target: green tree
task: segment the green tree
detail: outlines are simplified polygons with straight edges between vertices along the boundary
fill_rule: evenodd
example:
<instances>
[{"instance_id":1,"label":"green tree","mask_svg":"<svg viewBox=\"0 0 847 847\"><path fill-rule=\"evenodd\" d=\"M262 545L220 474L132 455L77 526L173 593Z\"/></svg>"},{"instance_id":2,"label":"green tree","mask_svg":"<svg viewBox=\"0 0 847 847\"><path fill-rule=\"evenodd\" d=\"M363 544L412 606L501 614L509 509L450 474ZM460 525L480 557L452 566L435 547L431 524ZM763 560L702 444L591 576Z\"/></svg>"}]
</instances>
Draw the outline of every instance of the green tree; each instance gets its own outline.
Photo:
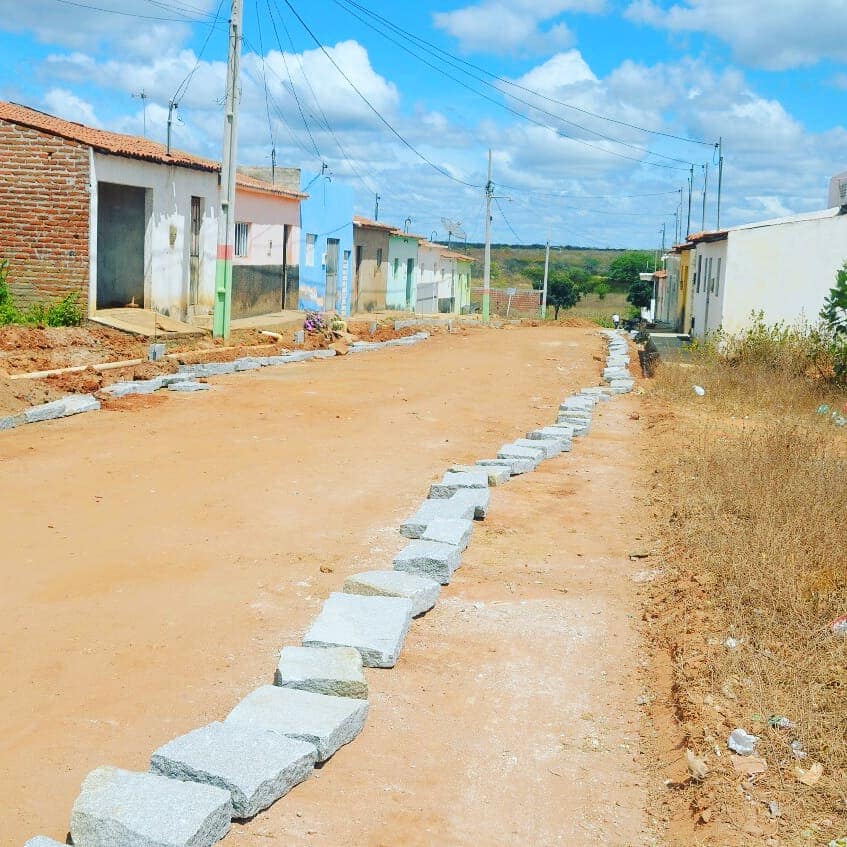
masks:
<instances>
[{"instance_id":1,"label":"green tree","mask_svg":"<svg viewBox=\"0 0 847 847\"><path fill-rule=\"evenodd\" d=\"M604 281L595 285L594 290L600 300L603 301L610 291L609 287Z\"/></svg>"},{"instance_id":2,"label":"green tree","mask_svg":"<svg viewBox=\"0 0 847 847\"><path fill-rule=\"evenodd\" d=\"M592 275L597 275L600 265L600 261L595 257L587 257L584 262L584 266L587 272Z\"/></svg>"},{"instance_id":3,"label":"green tree","mask_svg":"<svg viewBox=\"0 0 847 847\"><path fill-rule=\"evenodd\" d=\"M554 309L554 318L558 319L560 308L566 309L571 308L577 304L582 296L578 287L571 279L568 270L556 268L550 271L548 278L548 296L547 301Z\"/></svg>"},{"instance_id":4,"label":"green tree","mask_svg":"<svg viewBox=\"0 0 847 847\"><path fill-rule=\"evenodd\" d=\"M847 260L841 267L836 273L836 285L830 291L829 295L824 302L820 317L835 334L847 334Z\"/></svg>"},{"instance_id":5,"label":"green tree","mask_svg":"<svg viewBox=\"0 0 847 847\"><path fill-rule=\"evenodd\" d=\"M628 288L631 284L639 281L639 273L649 270L653 259L652 255L643 251L628 251L615 259L611 262L607 276L610 284L614 287L622 289Z\"/></svg>"}]
</instances>

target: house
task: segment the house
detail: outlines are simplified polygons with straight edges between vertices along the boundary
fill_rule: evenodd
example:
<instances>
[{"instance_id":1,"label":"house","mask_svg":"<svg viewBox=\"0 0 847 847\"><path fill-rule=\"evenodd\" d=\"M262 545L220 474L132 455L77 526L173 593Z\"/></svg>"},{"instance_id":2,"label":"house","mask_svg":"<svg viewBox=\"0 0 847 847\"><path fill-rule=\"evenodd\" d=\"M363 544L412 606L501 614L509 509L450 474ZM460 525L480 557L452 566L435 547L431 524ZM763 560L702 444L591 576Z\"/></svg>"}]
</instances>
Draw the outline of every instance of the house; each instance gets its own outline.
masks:
<instances>
[{"instance_id":1,"label":"house","mask_svg":"<svg viewBox=\"0 0 847 847\"><path fill-rule=\"evenodd\" d=\"M444 247L437 243L422 238L419 242L419 273L416 298L415 311L422 314L438 314L439 288L441 281L441 253Z\"/></svg>"},{"instance_id":2,"label":"house","mask_svg":"<svg viewBox=\"0 0 847 847\"><path fill-rule=\"evenodd\" d=\"M422 239L419 243L419 264L420 268L416 311L423 313L460 313L463 308L470 312L471 272L473 258L449 249L441 244Z\"/></svg>"},{"instance_id":3,"label":"house","mask_svg":"<svg viewBox=\"0 0 847 847\"><path fill-rule=\"evenodd\" d=\"M445 305L445 300L449 298L450 304L449 311L456 314L467 314L470 310L471 276L471 271L474 259L464 254L447 249L442 252L442 259L446 264L446 269L450 282L449 296L445 293L444 299L439 295L440 305L440 311L446 311L441 306Z\"/></svg>"},{"instance_id":4,"label":"house","mask_svg":"<svg viewBox=\"0 0 847 847\"><path fill-rule=\"evenodd\" d=\"M400 311L415 311L417 297L419 247L422 237L395 229L390 233L388 252L388 271L386 305L388 309Z\"/></svg>"},{"instance_id":5,"label":"house","mask_svg":"<svg viewBox=\"0 0 847 847\"><path fill-rule=\"evenodd\" d=\"M354 249L355 253L352 302L351 307L352 312L384 310L386 306L388 279L388 270L389 242L391 234L396 231L396 227L354 215Z\"/></svg>"},{"instance_id":6,"label":"house","mask_svg":"<svg viewBox=\"0 0 847 847\"><path fill-rule=\"evenodd\" d=\"M103 309L132 305L183 321L202 319L213 312L218 235L220 163L174 150L148 139L96 129L13 103L0 102L0 258L8 259L10 288L22 303L79 293L90 316ZM233 314L255 314L257 309L279 310L285 288L285 268L295 267L300 194L239 174L236 191L236 248Z\"/></svg>"},{"instance_id":7,"label":"house","mask_svg":"<svg viewBox=\"0 0 847 847\"><path fill-rule=\"evenodd\" d=\"M299 308L299 263L301 203L308 197L305 193L238 172L236 179L236 214L232 292L232 318L240 318Z\"/></svg>"},{"instance_id":8,"label":"house","mask_svg":"<svg viewBox=\"0 0 847 847\"><path fill-rule=\"evenodd\" d=\"M729 230L699 232L688 237L694 248L692 287L692 316L690 335L701 337L721 327L723 319L722 303L727 269L728 241Z\"/></svg>"},{"instance_id":9,"label":"house","mask_svg":"<svg viewBox=\"0 0 847 847\"><path fill-rule=\"evenodd\" d=\"M302 179L303 191L308 191L308 198L303 200L300 207L301 215L300 282L299 308L311 311L337 312L342 315L350 315L353 289L351 284L354 235L353 213L354 193L352 188L335 180L329 173L323 172L312 175L304 175Z\"/></svg>"}]
</instances>

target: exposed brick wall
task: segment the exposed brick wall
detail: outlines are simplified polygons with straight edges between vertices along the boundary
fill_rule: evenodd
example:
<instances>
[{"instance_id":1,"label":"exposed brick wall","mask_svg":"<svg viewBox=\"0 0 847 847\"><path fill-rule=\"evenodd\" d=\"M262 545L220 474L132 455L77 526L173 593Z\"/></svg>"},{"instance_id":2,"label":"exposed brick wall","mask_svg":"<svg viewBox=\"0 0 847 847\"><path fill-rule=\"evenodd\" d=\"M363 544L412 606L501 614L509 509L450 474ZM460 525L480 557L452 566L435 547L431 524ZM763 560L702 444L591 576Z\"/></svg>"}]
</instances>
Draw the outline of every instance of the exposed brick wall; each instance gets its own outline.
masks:
<instances>
[{"instance_id":1,"label":"exposed brick wall","mask_svg":"<svg viewBox=\"0 0 847 847\"><path fill-rule=\"evenodd\" d=\"M0 120L0 258L9 259L9 287L22 304L41 299L57 299L75 291L81 292L80 304L86 308L89 279L89 157L88 146Z\"/></svg>"},{"instance_id":2,"label":"exposed brick wall","mask_svg":"<svg viewBox=\"0 0 847 847\"><path fill-rule=\"evenodd\" d=\"M540 311L541 291L528 289L518 289L511 301L510 316L525 315L537 315ZM490 291L490 310L493 314L506 315L509 299L507 289L493 288ZM481 299L483 292L482 288L473 288L474 300Z\"/></svg>"}]
</instances>

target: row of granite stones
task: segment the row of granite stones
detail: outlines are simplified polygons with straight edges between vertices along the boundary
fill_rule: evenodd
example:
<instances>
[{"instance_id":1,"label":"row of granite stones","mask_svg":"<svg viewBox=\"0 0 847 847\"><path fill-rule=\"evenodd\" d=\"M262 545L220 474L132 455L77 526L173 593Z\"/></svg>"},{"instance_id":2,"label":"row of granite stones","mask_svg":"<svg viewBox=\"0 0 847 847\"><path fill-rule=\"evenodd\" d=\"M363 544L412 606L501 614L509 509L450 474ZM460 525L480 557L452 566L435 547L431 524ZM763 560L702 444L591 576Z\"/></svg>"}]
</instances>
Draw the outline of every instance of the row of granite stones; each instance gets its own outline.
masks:
<instances>
[{"instance_id":1,"label":"row of granite stones","mask_svg":"<svg viewBox=\"0 0 847 847\"><path fill-rule=\"evenodd\" d=\"M434 608L443 585L449 584L470 541L475 520L487 518L491 488L537 468L540 463L572 449L573 439L588 434L595 405L632 388L612 382L622 379L616 375L608 386L587 388L561 402L556 423L531 431L525 437L503 445L493 459L484 459L471 466L453 466L430 489L429 496L399 530L410 542L394 557L392 570L367 571L346 578L342 591L330 595L299 645L283 647L272 684L261 686L242 699L225 718L178 737L153 752L149 772L134 772L111 767L100 767L87 776L71 813L71 838L76 847L209 847L227 835L233 820L249 820L281 798L362 731L369 710L368 685L362 668L390 668L396 665L412 620ZM610 367L627 366L626 342L610 332ZM39 835L24 847L58 847L58 842Z\"/></svg>"},{"instance_id":2,"label":"row of granite stones","mask_svg":"<svg viewBox=\"0 0 847 847\"><path fill-rule=\"evenodd\" d=\"M336 356L336 350L314 350L310 351L296 351L281 355L264 357L246 357L227 362L215 362L180 366L178 373L158 376L150 379L117 382L103 389L103 393L116 398L131 395L151 394L162 389L188 393L209 390L210 384L197 381L201 378L242 372L314 359L331 358ZM47 403L32 407L17 415L0 418L0 431L12 429L25 424L51 420L101 409L99 399L90 394L74 394ZM396 346L409 346L429 338L429 333L421 332L412 336L381 342L354 342L348 352L356 353Z\"/></svg>"}]
</instances>

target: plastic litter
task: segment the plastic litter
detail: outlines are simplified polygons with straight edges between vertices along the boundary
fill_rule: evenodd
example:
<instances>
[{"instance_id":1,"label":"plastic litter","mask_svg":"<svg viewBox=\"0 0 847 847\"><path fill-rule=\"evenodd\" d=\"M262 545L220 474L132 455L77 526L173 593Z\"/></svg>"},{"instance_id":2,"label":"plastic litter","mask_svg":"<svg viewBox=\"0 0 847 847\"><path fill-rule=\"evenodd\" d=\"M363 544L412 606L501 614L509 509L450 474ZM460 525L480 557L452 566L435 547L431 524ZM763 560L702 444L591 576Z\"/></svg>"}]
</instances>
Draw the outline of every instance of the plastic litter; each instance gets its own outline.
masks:
<instances>
[{"instance_id":1,"label":"plastic litter","mask_svg":"<svg viewBox=\"0 0 847 847\"><path fill-rule=\"evenodd\" d=\"M847 426L847 418L839 414L835 414L832 419L836 426L842 427Z\"/></svg>"},{"instance_id":2,"label":"plastic litter","mask_svg":"<svg viewBox=\"0 0 847 847\"><path fill-rule=\"evenodd\" d=\"M841 837L834 839L830 841L828 847L847 847L847 836L841 836Z\"/></svg>"},{"instance_id":3,"label":"plastic litter","mask_svg":"<svg viewBox=\"0 0 847 847\"><path fill-rule=\"evenodd\" d=\"M743 642L743 638L736 638L731 636L726 639L724 643L726 647L730 650L735 650Z\"/></svg>"},{"instance_id":4,"label":"plastic litter","mask_svg":"<svg viewBox=\"0 0 847 847\"><path fill-rule=\"evenodd\" d=\"M736 753L743 756L752 755L755 751L755 746L759 738L748 733L742 728L737 728L728 736L727 746Z\"/></svg>"},{"instance_id":5,"label":"plastic litter","mask_svg":"<svg viewBox=\"0 0 847 847\"><path fill-rule=\"evenodd\" d=\"M795 740L791 742L790 746L792 754L796 759L801 760L807 758L808 754L805 750L802 741L799 740Z\"/></svg>"},{"instance_id":6,"label":"plastic litter","mask_svg":"<svg viewBox=\"0 0 847 847\"><path fill-rule=\"evenodd\" d=\"M709 770L705 760L697 756L690 749L686 749L686 758L687 764L691 777L696 781L702 781L707 777Z\"/></svg>"},{"instance_id":7,"label":"plastic litter","mask_svg":"<svg viewBox=\"0 0 847 847\"><path fill-rule=\"evenodd\" d=\"M782 813L780 804L775 801L770 801L768 805L769 813L772 818L777 818L781 817Z\"/></svg>"},{"instance_id":8,"label":"plastic litter","mask_svg":"<svg viewBox=\"0 0 847 847\"><path fill-rule=\"evenodd\" d=\"M786 729L790 730L795 728L795 723L786 717L773 715L768 719L768 723L772 728Z\"/></svg>"},{"instance_id":9,"label":"plastic litter","mask_svg":"<svg viewBox=\"0 0 847 847\"><path fill-rule=\"evenodd\" d=\"M827 404L822 404L816 410L817 414L822 415L827 415L830 411L830 406Z\"/></svg>"},{"instance_id":10,"label":"plastic litter","mask_svg":"<svg viewBox=\"0 0 847 847\"><path fill-rule=\"evenodd\" d=\"M693 389L696 394L701 397L705 396L707 390L703 387L698 385L693 385Z\"/></svg>"},{"instance_id":11,"label":"plastic litter","mask_svg":"<svg viewBox=\"0 0 847 847\"><path fill-rule=\"evenodd\" d=\"M800 782L810 787L815 785L820 779L823 773L823 766L818 762L814 762L808 770L802 770L799 766L795 766L794 771L795 775Z\"/></svg>"},{"instance_id":12,"label":"plastic litter","mask_svg":"<svg viewBox=\"0 0 847 847\"><path fill-rule=\"evenodd\" d=\"M838 635L843 637L847 637L847 615L843 615L833 620L829 627L834 635Z\"/></svg>"}]
</instances>

